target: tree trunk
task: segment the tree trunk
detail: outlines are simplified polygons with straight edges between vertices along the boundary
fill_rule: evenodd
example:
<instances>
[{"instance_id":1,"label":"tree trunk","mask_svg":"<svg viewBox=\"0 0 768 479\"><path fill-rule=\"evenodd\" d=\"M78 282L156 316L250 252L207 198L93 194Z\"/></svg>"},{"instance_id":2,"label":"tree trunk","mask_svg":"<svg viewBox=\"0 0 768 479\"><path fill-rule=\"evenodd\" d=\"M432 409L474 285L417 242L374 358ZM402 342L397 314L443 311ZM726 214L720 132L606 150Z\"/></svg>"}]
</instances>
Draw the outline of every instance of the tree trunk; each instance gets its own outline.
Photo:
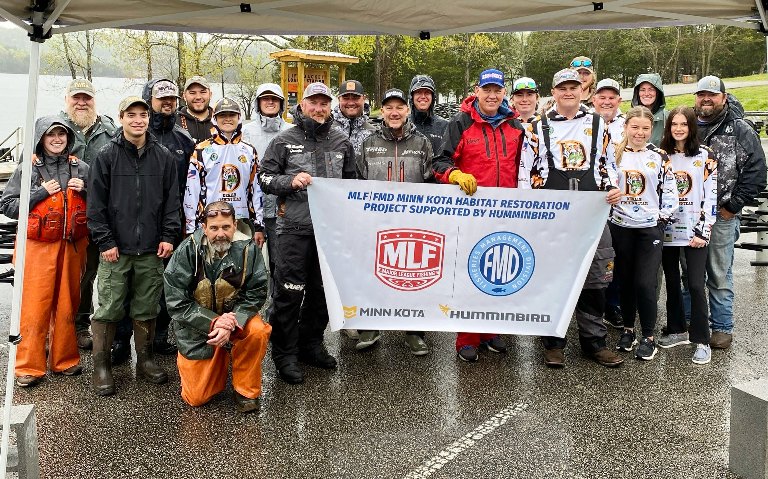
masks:
<instances>
[{"instance_id":1,"label":"tree trunk","mask_svg":"<svg viewBox=\"0 0 768 479\"><path fill-rule=\"evenodd\" d=\"M377 105L379 100L382 96L381 87L382 58L381 45L381 40L379 35L375 35L374 66L375 71L374 78L374 89L376 97L373 99L371 99L371 103Z\"/></svg>"},{"instance_id":2,"label":"tree trunk","mask_svg":"<svg viewBox=\"0 0 768 479\"><path fill-rule=\"evenodd\" d=\"M62 34L62 41L64 49L65 57L72 79L77 79L77 74L71 55L69 43L67 38L67 34Z\"/></svg>"},{"instance_id":3,"label":"tree trunk","mask_svg":"<svg viewBox=\"0 0 768 479\"><path fill-rule=\"evenodd\" d=\"M94 39L91 35L91 31L87 30L85 31L86 38L86 78L90 81L92 81L93 63L92 65L93 49L93 43Z\"/></svg>"},{"instance_id":4,"label":"tree trunk","mask_svg":"<svg viewBox=\"0 0 768 479\"><path fill-rule=\"evenodd\" d=\"M151 47L151 42L150 35L149 31L145 30L144 32L145 50L145 59L147 63L147 80L150 81L153 76L152 60Z\"/></svg>"},{"instance_id":5,"label":"tree trunk","mask_svg":"<svg viewBox=\"0 0 768 479\"><path fill-rule=\"evenodd\" d=\"M178 71L177 84L181 84L186 81L185 74L186 70L185 51L185 45L184 34L180 32L177 32L177 51Z\"/></svg>"},{"instance_id":6,"label":"tree trunk","mask_svg":"<svg viewBox=\"0 0 768 479\"><path fill-rule=\"evenodd\" d=\"M470 57L469 53L471 37L471 34L465 34L465 45L466 51L464 57L464 90L460 96L462 100L467 94L470 88Z\"/></svg>"}]
</instances>

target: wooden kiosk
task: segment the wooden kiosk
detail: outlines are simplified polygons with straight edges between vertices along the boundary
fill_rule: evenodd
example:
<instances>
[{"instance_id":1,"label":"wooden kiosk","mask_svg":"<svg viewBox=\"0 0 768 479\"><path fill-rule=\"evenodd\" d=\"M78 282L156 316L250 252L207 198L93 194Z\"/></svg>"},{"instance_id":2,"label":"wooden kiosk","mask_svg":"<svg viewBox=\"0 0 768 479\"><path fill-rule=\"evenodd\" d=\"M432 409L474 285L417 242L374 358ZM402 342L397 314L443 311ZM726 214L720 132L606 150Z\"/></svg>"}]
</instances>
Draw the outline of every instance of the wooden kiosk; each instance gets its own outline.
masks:
<instances>
[{"instance_id":1,"label":"wooden kiosk","mask_svg":"<svg viewBox=\"0 0 768 479\"><path fill-rule=\"evenodd\" d=\"M339 83L345 82L346 69L348 64L354 64L359 62L358 57L332 52L291 49L271 53L270 57L280 62L281 86L286 95L287 105L283 114L286 119L289 108L301 101L303 92L307 84L315 82L321 82L331 87L335 86L330 84L331 72L331 66L336 65L339 70L338 75Z\"/></svg>"}]
</instances>

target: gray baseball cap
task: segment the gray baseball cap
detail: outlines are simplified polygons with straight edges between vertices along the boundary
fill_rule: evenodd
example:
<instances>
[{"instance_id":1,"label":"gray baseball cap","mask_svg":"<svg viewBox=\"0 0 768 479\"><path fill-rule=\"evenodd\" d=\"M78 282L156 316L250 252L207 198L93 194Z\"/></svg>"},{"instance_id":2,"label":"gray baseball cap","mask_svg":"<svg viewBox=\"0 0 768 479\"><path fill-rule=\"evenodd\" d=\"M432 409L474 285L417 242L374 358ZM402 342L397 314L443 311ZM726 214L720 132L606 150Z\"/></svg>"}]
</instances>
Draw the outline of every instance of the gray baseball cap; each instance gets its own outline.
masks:
<instances>
[{"instance_id":1,"label":"gray baseball cap","mask_svg":"<svg viewBox=\"0 0 768 479\"><path fill-rule=\"evenodd\" d=\"M724 84L722 80L716 76L710 75L706 76L699 80L695 93L705 92L720 93L725 93L726 89Z\"/></svg>"}]
</instances>

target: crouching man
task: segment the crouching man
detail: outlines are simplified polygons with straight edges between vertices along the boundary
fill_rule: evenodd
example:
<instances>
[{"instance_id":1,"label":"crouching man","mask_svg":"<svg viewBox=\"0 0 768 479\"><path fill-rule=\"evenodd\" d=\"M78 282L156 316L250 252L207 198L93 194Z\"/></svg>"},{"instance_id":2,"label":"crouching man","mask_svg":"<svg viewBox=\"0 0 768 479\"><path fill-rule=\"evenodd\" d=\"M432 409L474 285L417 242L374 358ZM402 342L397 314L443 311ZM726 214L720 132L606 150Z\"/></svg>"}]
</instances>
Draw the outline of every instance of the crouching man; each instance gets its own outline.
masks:
<instances>
[{"instance_id":1,"label":"crouching man","mask_svg":"<svg viewBox=\"0 0 768 479\"><path fill-rule=\"evenodd\" d=\"M258 314L265 301L267 292L267 277L263 258L259 249L250 237L238 231L233 206L225 201L216 201L207 205L203 211L200 228L182 242L167 266L164 277L167 308L171 316L178 349L177 363L180 375L183 400L191 406L201 406L225 388L231 353L234 399L239 412L249 412L258 408L262 377L261 365L265 355L271 329Z\"/></svg>"}]
</instances>

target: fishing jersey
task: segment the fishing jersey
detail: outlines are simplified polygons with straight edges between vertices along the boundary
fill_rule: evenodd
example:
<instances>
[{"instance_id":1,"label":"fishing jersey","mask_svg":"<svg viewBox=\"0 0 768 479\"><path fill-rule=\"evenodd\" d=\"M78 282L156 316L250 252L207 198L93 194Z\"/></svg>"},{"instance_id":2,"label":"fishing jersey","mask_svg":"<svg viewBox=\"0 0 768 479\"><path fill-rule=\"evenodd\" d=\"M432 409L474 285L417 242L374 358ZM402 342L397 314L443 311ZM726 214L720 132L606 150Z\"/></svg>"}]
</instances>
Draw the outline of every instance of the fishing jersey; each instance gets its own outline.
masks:
<instances>
[{"instance_id":1,"label":"fishing jersey","mask_svg":"<svg viewBox=\"0 0 768 479\"><path fill-rule=\"evenodd\" d=\"M608 124L608 130L611 140L615 148L622 141L623 133L624 135L625 118L624 114L619 111L613 119Z\"/></svg>"},{"instance_id":2,"label":"fishing jersey","mask_svg":"<svg viewBox=\"0 0 768 479\"><path fill-rule=\"evenodd\" d=\"M679 206L674 213L674 221L666 226L664 237L664 246L688 246L690 241L694 236L709 241L712 226L715 222L717 210L717 162L711 149L702 145L697 155L689 157L682 152L676 152L668 157L676 183L679 200Z\"/></svg>"},{"instance_id":3,"label":"fishing jersey","mask_svg":"<svg viewBox=\"0 0 768 479\"><path fill-rule=\"evenodd\" d=\"M549 172L548 151L550 152L556 169L564 171L589 171L591 162L591 155L595 155L594 180L599 191L604 191L611 187L617 186L617 171L614 159L614 147L610 140L610 136L603 120L595 113L590 112L583 104L573 119L568 119L558 113L554 107L548 110L544 117L536 117L529 127L526 134L526 143L523 147L521 165L527 177L518 179L521 188L532 189L544 188ZM549 127L549 148L544 133L545 125Z\"/></svg>"},{"instance_id":4,"label":"fishing jersey","mask_svg":"<svg viewBox=\"0 0 768 479\"><path fill-rule=\"evenodd\" d=\"M238 129L230 142L216 131L214 136L197 144L189 163L186 187L183 205L186 223L185 229L186 233L193 233L200 223L199 218L207 204L221 200L229 202L234 207L236 219L251 219L258 230L263 224L263 216L262 193L258 183L254 181L258 167L258 160L255 148L251 145L242 141L241 133Z\"/></svg>"},{"instance_id":5,"label":"fishing jersey","mask_svg":"<svg viewBox=\"0 0 768 479\"><path fill-rule=\"evenodd\" d=\"M532 156L524 154L526 149L530 148L530 143L529 139L531 132L530 124L539 117L538 113L533 116L524 121L521 118L521 124L525 132L525 136L520 157L520 163L518 169L518 183L519 187L528 189L529 188L528 184L530 180L530 173L532 165L528 162L532 161Z\"/></svg>"},{"instance_id":6,"label":"fishing jersey","mask_svg":"<svg viewBox=\"0 0 768 479\"><path fill-rule=\"evenodd\" d=\"M613 206L609 220L619 226L630 228L642 228L655 227L660 219L670 223L674 220L672 216L678 208L678 199L676 182L666 153L649 143L645 148L639 151L635 151L627 147L623 151L618 168L619 187L623 194L619 203Z\"/></svg>"}]
</instances>

